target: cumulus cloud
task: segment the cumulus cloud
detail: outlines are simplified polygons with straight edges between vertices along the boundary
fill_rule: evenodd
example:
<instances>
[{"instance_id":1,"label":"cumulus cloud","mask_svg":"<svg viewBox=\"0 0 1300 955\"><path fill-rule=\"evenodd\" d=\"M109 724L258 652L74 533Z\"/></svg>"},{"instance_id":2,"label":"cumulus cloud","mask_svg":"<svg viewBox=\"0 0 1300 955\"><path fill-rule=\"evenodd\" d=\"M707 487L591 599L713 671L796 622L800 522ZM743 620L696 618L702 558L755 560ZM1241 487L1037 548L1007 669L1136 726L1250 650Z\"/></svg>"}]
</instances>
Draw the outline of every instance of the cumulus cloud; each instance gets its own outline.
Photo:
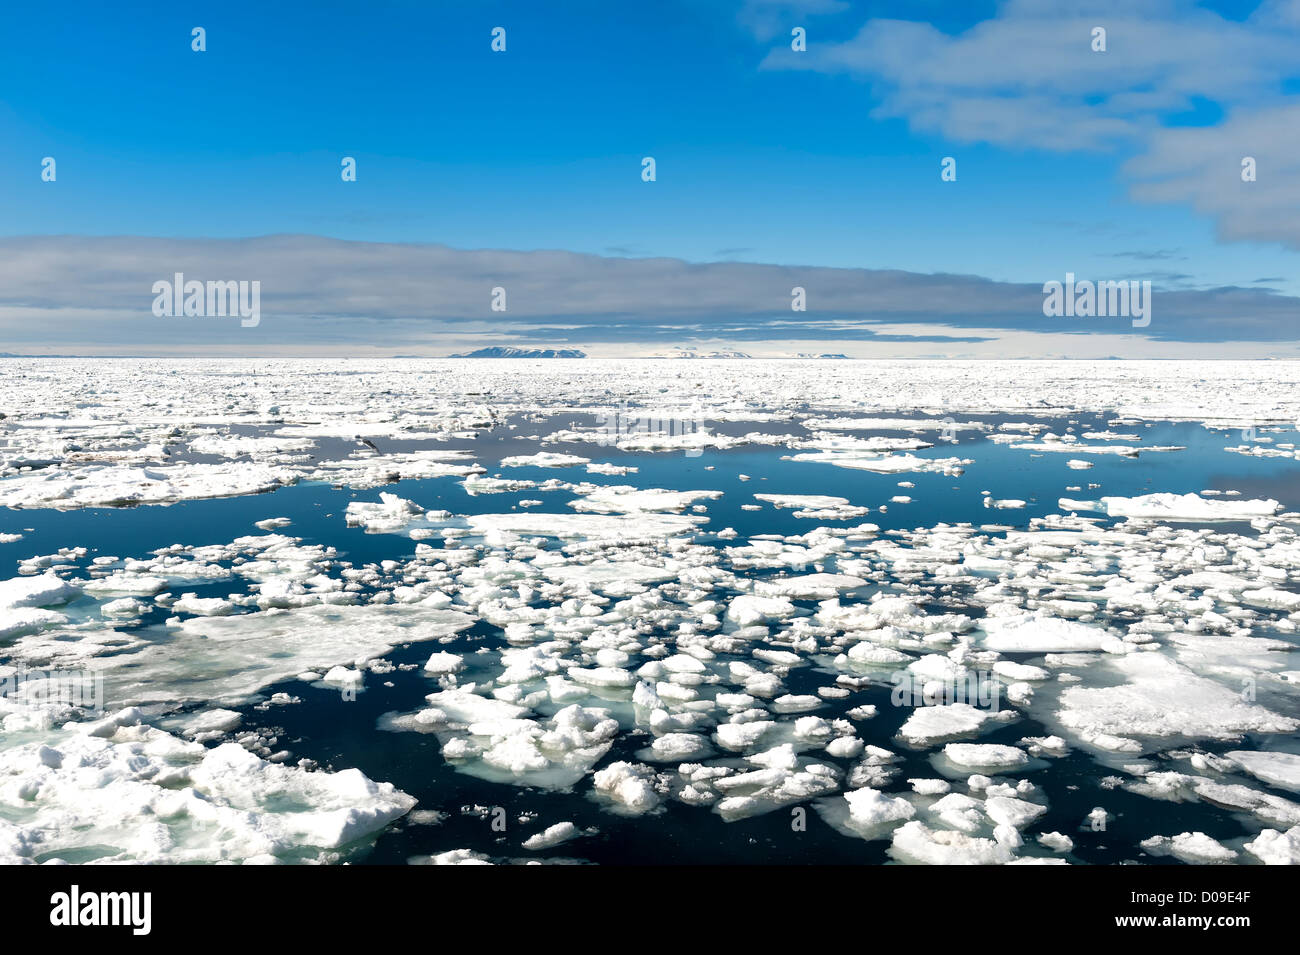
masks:
<instances>
[{"instance_id":1,"label":"cumulus cloud","mask_svg":"<svg viewBox=\"0 0 1300 955\"><path fill-rule=\"evenodd\" d=\"M1276 241L1300 249L1300 103L1286 106L1241 111L1217 127L1160 130L1151 137L1148 152L1126 164L1126 171L1136 180L1132 193L1141 201L1188 202L1199 212L1215 218L1221 239ZM1256 180L1252 182L1242 181L1242 161L1248 158L1254 160Z\"/></svg>"},{"instance_id":2,"label":"cumulus cloud","mask_svg":"<svg viewBox=\"0 0 1300 955\"><path fill-rule=\"evenodd\" d=\"M962 142L986 141L1005 146L1067 151L1104 148L1138 137L1158 124L1160 116L1191 109L1199 97L1227 105L1280 99L1280 80L1295 69L1299 25L1292 15L1294 4L1266 3L1249 19L1238 24L1190 3L1132 0L1079 5L1041 0L1017 0L1003 4L998 15L952 37L925 22L870 19L854 38L841 43L814 43L805 55L778 47L763 61L766 67L852 73L874 82L880 95L877 117L906 117L916 128ZM1106 52L1094 52L1091 35L1098 26L1106 30Z\"/></svg>"},{"instance_id":3,"label":"cumulus cloud","mask_svg":"<svg viewBox=\"0 0 1300 955\"><path fill-rule=\"evenodd\" d=\"M765 68L811 70L857 76L868 82L877 100L875 118L905 118L914 129L959 143L985 142L1008 148L1065 152L1118 150L1135 157L1126 168L1135 178L1133 194L1138 200L1186 203L1215 219L1223 239L1278 241L1300 249L1300 148L1300 97L1288 92L1300 71L1300 0L1266 0L1246 20L1232 21L1187 0L1101 0L1084 4L1049 0L1013 0L1000 5L997 16L951 36L924 22L870 19L853 38L837 43L818 42L802 55L778 46L763 61ZM1221 110L1225 119L1214 126L1178 128L1178 116L1199 109ZM1242 157L1253 156L1270 172L1247 189L1239 188ZM1106 52L1092 50L1092 30L1106 30Z\"/></svg>"}]
</instances>

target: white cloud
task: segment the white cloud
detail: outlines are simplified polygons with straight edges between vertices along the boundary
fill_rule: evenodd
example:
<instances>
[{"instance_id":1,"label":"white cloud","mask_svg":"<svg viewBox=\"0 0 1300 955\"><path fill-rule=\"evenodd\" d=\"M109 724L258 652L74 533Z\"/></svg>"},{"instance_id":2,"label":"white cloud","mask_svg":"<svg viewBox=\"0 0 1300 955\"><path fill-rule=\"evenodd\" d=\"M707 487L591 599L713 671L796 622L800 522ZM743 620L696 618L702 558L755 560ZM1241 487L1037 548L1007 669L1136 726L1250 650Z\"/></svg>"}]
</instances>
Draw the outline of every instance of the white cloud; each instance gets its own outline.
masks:
<instances>
[{"instance_id":1,"label":"white cloud","mask_svg":"<svg viewBox=\"0 0 1300 955\"><path fill-rule=\"evenodd\" d=\"M1300 249L1300 103L1293 105L1241 111L1217 127L1160 130L1151 136L1146 154L1129 161L1125 170L1137 180L1132 190L1135 197L1145 201L1190 203L1198 212L1215 218L1220 236L1226 240L1272 240ZM1242 160L1248 156L1256 162L1256 182L1242 181Z\"/></svg>"},{"instance_id":2,"label":"white cloud","mask_svg":"<svg viewBox=\"0 0 1300 955\"><path fill-rule=\"evenodd\" d=\"M957 142L985 141L1009 147L1068 151L1105 148L1140 137L1156 125L1161 115L1191 108L1195 96L1230 105L1279 99L1279 79L1296 68L1300 23L1285 5L1268 2L1249 20L1238 24L1189 3L1153 2L1093 3L1088 14L1075 13L1067 4L1023 1L1004 4L997 16L952 37L925 23L896 20L869 20L854 38L842 43L817 43L802 55L778 47L764 60L765 67L850 73L871 81L881 97L875 116L908 118L918 130L941 134ZM1107 52L1092 50L1093 27L1106 29Z\"/></svg>"},{"instance_id":3,"label":"white cloud","mask_svg":"<svg viewBox=\"0 0 1300 955\"><path fill-rule=\"evenodd\" d=\"M1300 76L1300 0L1267 0L1245 21L1231 21L1186 0L1112 0L1083 4L1043 0L1014 0L1001 6L997 16L952 37L925 23L872 19L848 42L812 44L805 55L777 48L765 58L764 67L846 73L868 80L878 102L872 114L878 118L904 117L915 129L961 143L983 142L1014 149L1033 148L1064 152L1120 149L1137 156L1126 169L1140 181L1132 191L1138 200L1183 202L1216 219L1222 238L1278 241L1300 248L1300 160L1300 97L1285 93L1283 81ZM1217 126L1179 128L1165 126L1171 116L1192 110L1203 99L1218 105L1227 117ZM1249 190L1240 187L1240 160L1253 155L1267 171ZM1092 28L1106 28L1106 53L1092 51Z\"/></svg>"}]
</instances>

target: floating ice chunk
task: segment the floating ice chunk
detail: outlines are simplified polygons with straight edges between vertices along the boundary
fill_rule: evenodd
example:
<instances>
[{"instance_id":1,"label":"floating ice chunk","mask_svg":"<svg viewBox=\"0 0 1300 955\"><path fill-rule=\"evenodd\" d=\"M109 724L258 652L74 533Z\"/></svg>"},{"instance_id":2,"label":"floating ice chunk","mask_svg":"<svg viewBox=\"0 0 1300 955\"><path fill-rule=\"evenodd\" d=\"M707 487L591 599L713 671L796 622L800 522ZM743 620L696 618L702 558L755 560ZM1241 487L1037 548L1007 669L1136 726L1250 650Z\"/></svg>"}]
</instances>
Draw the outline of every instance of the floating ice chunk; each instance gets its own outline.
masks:
<instances>
[{"instance_id":1,"label":"floating ice chunk","mask_svg":"<svg viewBox=\"0 0 1300 955\"><path fill-rule=\"evenodd\" d=\"M1237 856L1236 852L1226 847L1202 832L1184 832L1172 837L1156 835L1139 843L1145 851L1156 856L1171 855L1185 862L1193 864L1220 864L1233 861Z\"/></svg>"},{"instance_id":2,"label":"floating ice chunk","mask_svg":"<svg viewBox=\"0 0 1300 955\"><path fill-rule=\"evenodd\" d=\"M793 509L794 517L822 520L846 520L864 516L870 512L870 508L850 504L846 498L822 495L759 494L753 496L758 500L773 504L777 509Z\"/></svg>"},{"instance_id":3,"label":"floating ice chunk","mask_svg":"<svg viewBox=\"0 0 1300 955\"><path fill-rule=\"evenodd\" d=\"M786 694L772 701L772 709L778 713L790 713L803 712L820 707L824 704L820 697L809 694L800 695Z\"/></svg>"},{"instance_id":4,"label":"floating ice chunk","mask_svg":"<svg viewBox=\"0 0 1300 955\"><path fill-rule=\"evenodd\" d=\"M998 719L998 715L990 711L977 709L966 703L954 703L949 705L917 707L897 733L901 739L915 746L924 746L950 739L978 734L989 721Z\"/></svg>"},{"instance_id":5,"label":"floating ice chunk","mask_svg":"<svg viewBox=\"0 0 1300 955\"><path fill-rule=\"evenodd\" d=\"M651 811L658 806L660 799L654 787L655 772L648 767L620 760L595 773L593 780L596 791L612 800L619 808L629 814L640 815Z\"/></svg>"},{"instance_id":6,"label":"floating ice chunk","mask_svg":"<svg viewBox=\"0 0 1300 955\"><path fill-rule=\"evenodd\" d=\"M497 721L508 722L521 717L528 712L527 708L481 696L467 688L454 688L431 694L426 699L430 703L437 718L462 724L489 724Z\"/></svg>"},{"instance_id":7,"label":"floating ice chunk","mask_svg":"<svg viewBox=\"0 0 1300 955\"><path fill-rule=\"evenodd\" d=\"M1300 804L1268 793L1260 792L1244 785L1218 783L1202 777L1186 777L1196 796L1207 802L1220 807L1252 813L1266 822L1289 827L1300 823Z\"/></svg>"},{"instance_id":8,"label":"floating ice chunk","mask_svg":"<svg viewBox=\"0 0 1300 955\"><path fill-rule=\"evenodd\" d=\"M721 724L715 729L714 739L722 748L735 752L746 750L756 745L766 733L777 725L774 721L756 720L750 722Z\"/></svg>"},{"instance_id":9,"label":"floating ice chunk","mask_svg":"<svg viewBox=\"0 0 1300 955\"><path fill-rule=\"evenodd\" d=\"M322 678L322 682L329 684L341 685L345 686L360 684L363 679L363 675L359 670L336 665L328 671Z\"/></svg>"},{"instance_id":10,"label":"floating ice chunk","mask_svg":"<svg viewBox=\"0 0 1300 955\"><path fill-rule=\"evenodd\" d=\"M894 832L889 854L900 861L918 864L943 865L981 865L1006 864L1015 856L1010 846L989 839L973 837L955 830L933 830L916 820L906 823Z\"/></svg>"},{"instance_id":11,"label":"floating ice chunk","mask_svg":"<svg viewBox=\"0 0 1300 955\"><path fill-rule=\"evenodd\" d=\"M1300 865L1300 825L1296 825L1284 833L1273 829L1265 829L1252 841L1245 844L1244 848L1263 862L1270 865Z\"/></svg>"},{"instance_id":12,"label":"floating ice chunk","mask_svg":"<svg viewBox=\"0 0 1300 955\"><path fill-rule=\"evenodd\" d=\"M655 739L650 747L653 758L658 761L669 762L680 762L706 758L713 755L715 751L706 738L698 735L685 733L669 733Z\"/></svg>"},{"instance_id":13,"label":"floating ice chunk","mask_svg":"<svg viewBox=\"0 0 1300 955\"><path fill-rule=\"evenodd\" d=\"M232 742L210 750L138 723L138 713L128 711L95 724L70 724L48 735L45 743L29 743L0 751L0 778L25 780L22 787L0 786L0 811L22 836L21 848L9 855L0 847L0 858L7 862L82 861L89 846L96 862L177 863L338 861L343 851L398 818L416 802L387 783L374 783L355 768L329 774L269 763Z\"/></svg>"},{"instance_id":14,"label":"floating ice chunk","mask_svg":"<svg viewBox=\"0 0 1300 955\"><path fill-rule=\"evenodd\" d=\"M39 608L0 608L0 641L23 635L29 634L59 626L67 622L67 618L63 613Z\"/></svg>"},{"instance_id":15,"label":"floating ice chunk","mask_svg":"<svg viewBox=\"0 0 1300 955\"><path fill-rule=\"evenodd\" d=\"M1058 452L1092 454L1110 454L1136 458L1140 452L1169 452L1185 450L1183 446L1150 446L1136 447L1128 445L1118 445L1082 444L1072 435L1060 437L1049 433L1042 442L1015 443L1011 447L1038 453L1045 452Z\"/></svg>"},{"instance_id":16,"label":"floating ice chunk","mask_svg":"<svg viewBox=\"0 0 1300 955\"><path fill-rule=\"evenodd\" d=\"M210 708L181 718L178 722L179 728L188 735L200 738L220 735L236 728L242 721L242 715L236 711L220 708Z\"/></svg>"},{"instance_id":17,"label":"floating ice chunk","mask_svg":"<svg viewBox=\"0 0 1300 955\"><path fill-rule=\"evenodd\" d=\"M742 594L731 599L726 614L727 618L740 627L744 627L775 620L781 620L793 615L796 609L790 600L779 597L763 597L754 595Z\"/></svg>"},{"instance_id":18,"label":"floating ice chunk","mask_svg":"<svg viewBox=\"0 0 1300 955\"><path fill-rule=\"evenodd\" d=\"M863 788L844 793L843 798L848 802L850 815L854 823L866 827L876 827L890 823L908 820L915 815L915 807L905 798L888 796L874 788Z\"/></svg>"},{"instance_id":19,"label":"floating ice chunk","mask_svg":"<svg viewBox=\"0 0 1300 955\"><path fill-rule=\"evenodd\" d=\"M818 763L802 763L789 743L748 758L766 769L718 778L713 785L727 795L715 804L715 810L724 820L729 822L765 813L787 805L823 795L838 789L838 773L832 767Z\"/></svg>"},{"instance_id":20,"label":"floating ice chunk","mask_svg":"<svg viewBox=\"0 0 1300 955\"><path fill-rule=\"evenodd\" d=\"M593 591L618 596L627 596L644 591L640 585L660 582L673 579L677 574L676 567L626 561L602 561L589 564L567 564L547 567L543 570L547 578L566 583L582 585Z\"/></svg>"},{"instance_id":21,"label":"floating ice chunk","mask_svg":"<svg viewBox=\"0 0 1300 955\"><path fill-rule=\"evenodd\" d=\"M907 662L914 659L907 654L889 647L878 646L868 641L863 641L852 645L847 654L847 658L855 663L872 666L883 667L890 667Z\"/></svg>"},{"instance_id":22,"label":"floating ice chunk","mask_svg":"<svg viewBox=\"0 0 1300 955\"><path fill-rule=\"evenodd\" d=\"M232 602L223 598L200 598L194 593L186 593L171 605L171 612L189 614L195 616L222 616L234 613L236 608ZM107 612L109 604L100 609Z\"/></svg>"},{"instance_id":23,"label":"floating ice chunk","mask_svg":"<svg viewBox=\"0 0 1300 955\"><path fill-rule=\"evenodd\" d=\"M1028 752L1034 756L1048 756L1057 757L1065 755L1068 751L1068 746L1065 740L1057 736L1049 736L1047 737L1026 737L1020 742L1028 747Z\"/></svg>"},{"instance_id":24,"label":"floating ice chunk","mask_svg":"<svg viewBox=\"0 0 1300 955\"><path fill-rule=\"evenodd\" d=\"M411 864L424 865L494 865L486 854L468 849L447 850L430 856L419 856L413 857L409 860Z\"/></svg>"},{"instance_id":25,"label":"floating ice chunk","mask_svg":"<svg viewBox=\"0 0 1300 955\"><path fill-rule=\"evenodd\" d=\"M27 608L41 608L67 603L80 595L81 589L64 581L51 571L39 576L18 577L0 582L0 609Z\"/></svg>"},{"instance_id":26,"label":"floating ice chunk","mask_svg":"<svg viewBox=\"0 0 1300 955\"><path fill-rule=\"evenodd\" d=\"M798 599L815 599L819 600L833 598L843 591L852 590L864 585L867 581L860 577L844 574L817 573L794 577L790 577L759 581L755 585L755 595L765 597L786 597Z\"/></svg>"},{"instance_id":27,"label":"floating ice chunk","mask_svg":"<svg viewBox=\"0 0 1300 955\"><path fill-rule=\"evenodd\" d=\"M1207 500L1193 493L1180 495L1169 493L1156 493L1131 498L1117 497L1102 497L1101 502L1110 516L1158 520L1193 522L1239 521L1272 516L1280 509L1280 503L1275 500Z\"/></svg>"},{"instance_id":28,"label":"floating ice chunk","mask_svg":"<svg viewBox=\"0 0 1300 955\"><path fill-rule=\"evenodd\" d=\"M403 529L415 519L425 514L424 509L410 501L387 492L380 492L380 503L352 501L347 504L345 519L348 525L365 527L370 533L391 533Z\"/></svg>"},{"instance_id":29,"label":"floating ice chunk","mask_svg":"<svg viewBox=\"0 0 1300 955\"><path fill-rule=\"evenodd\" d=\"M830 741L825 748L828 755L838 758L854 759L861 755L865 749L865 745L862 740L852 736L841 736Z\"/></svg>"},{"instance_id":30,"label":"floating ice chunk","mask_svg":"<svg viewBox=\"0 0 1300 955\"><path fill-rule=\"evenodd\" d=\"M1072 851L1074 844L1073 840L1069 837L1061 833L1053 831L1054 832L1040 833L1037 837L1038 843L1050 849L1055 852L1066 853Z\"/></svg>"},{"instance_id":31,"label":"floating ice chunk","mask_svg":"<svg viewBox=\"0 0 1300 955\"><path fill-rule=\"evenodd\" d=\"M256 494L297 482L299 475L291 469L244 462L217 464L184 463L146 467L111 465L84 465L73 470L53 469L33 471L0 481L0 506L15 508L51 507L63 510L87 507L169 503L177 501Z\"/></svg>"},{"instance_id":32,"label":"floating ice chunk","mask_svg":"<svg viewBox=\"0 0 1300 955\"><path fill-rule=\"evenodd\" d=\"M567 672L568 678L578 683L590 686L603 687L631 687L637 682L636 675L629 671L613 667L597 667L588 669L577 667L571 667Z\"/></svg>"},{"instance_id":33,"label":"floating ice chunk","mask_svg":"<svg viewBox=\"0 0 1300 955\"><path fill-rule=\"evenodd\" d=\"M1009 679L1019 681L1038 681L1050 679L1049 672L1039 667L1000 660L993 664L993 672Z\"/></svg>"},{"instance_id":34,"label":"floating ice chunk","mask_svg":"<svg viewBox=\"0 0 1300 955\"><path fill-rule=\"evenodd\" d=\"M946 780L935 778L919 778L906 780L916 794L927 796L941 796L951 791L951 784Z\"/></svg>"},{"instance_id":35,"label":"floating ice chunk","mask_svg":"<svg viewBox=\"0 0 1300 955\"><path fill-rule=\"evenodd\" d=\"M983 769L997 769L1002 770L1022 767L1029 762L1029 758L1025 752L1015 747L999 744L950 743L944 747L943 754L953 764L964 770Z\"/></svg>"},{"instance_id":36,"label":"floating ice chunk","mask_svg":"<svg viewBox=\"0 0 1300 955\"><path fill-rule=\"evenodd\" d=\"M503 458L500 463L502 467L566 467L589 464L591 459L575 455L547 452L540 452L530 455L520 455Z\"/></svg>"},{"instance_id":37,"label":"floating ice chunk","mask_svg":"<svg viewBox=\"0 0 1300 955\"><path fill-rule=\"evenodd\" d=\"M1300 793L1300 755L1279 752L1233 751L1226 753L1227 757L1235 762L1252 775L1268 784Z\"/></svg>"},{"instance_id":38,"label":"floating ice chunk","mask_svg":"<svg viewBox=\"0 0 1300 955\"><path fill-rule=\"evenodd\" d=\"M972 459L950 458L923 458L908 454L879 454L862 451L823 450L814 452L804 452L789 456L788 459L796 462L825 463L840 467L889 474L907 472L936 472L955 475L961 473L963 467L972 463Z\"/></svg>"},{"instance_id":39,"label":"floating ice chunk","mask_svg":"<svg viewBox=\"0 0 1300 955\"><path fill-rule=\"evenodd\" d=\"M679 491L656 489L640 490L632 486L619 485L597 487L571 504L574 510L606 513L680 512L698 500L712 500L722 497L722 491L703 490Z\"/></svg>"},{"instance_id":40,"label":"floating ice chunk","mask_svg":"<svg viewBox=\"0 0 1300 955\"><path fill-rule=\"evenodd\" d=\"M1096 627L1035 612L1018 616L1002 617L987 617L979 622L985 634L981 642L987 648L1004 652L1070 652L1104 650L1121 653L1128 649L1123 641Z\"/></svg>"},{"instance_id":41,"label":"floating ice chunk","mask_svg":"<svg viewBox=\"0 0 1300 955\"><path fill-rule=\"evenodd\" d=\"M539 833L534 834L523 842L523 848L534 851L538 851L555 847L580 835L579 829L571 822L565 821L551 826Z\"/></svg>"},{"instance_id":42,"label":"floating ice chunk","mask_svg":"<svg viewBox=\"0 0 1300 955\"><path fill-rule=\"evenodd\" d=\"M1008 796L990 796L985 799L984 811L996 824L1009 826L1015 829L1021 829L1047 812L1047 807L1025 800Z\"/></svg>"},{"instance_id":43,"label":"floating ice chunk","mask_svg":"<svg viewBox=\"0 0 1300 955\"><path fill-rule=\"evenodd\" d=\"M100 657L110 697L128 700L160 700L195 699L204 701L241 702L265 686L311 671L325 672L337 664L381 657L399 644L447 637L471 626L475 618L460 612L413 606L310 606L299 609L215 617L187 617L169 631L166 641L145 643L129 652Z\"/></svg>"},{"instance_id":44,"label":"floating ice chunk","mask_svg":"<svg viewBox=\"0 0 1300 955\"><path fill-rule=\"evenodd\" d=\"M426 673L437 675L444 675L458 672L465 666L461 655L440 651L431 655L423 668Z\"/></svg>"},{"instance_id":45,"label":"floating ice chunk","mask_svg":"<svg viewBox=\"0 0 1300 955\"><path fill-rule=\"evenodd\" d=\"M510 513L506 514L476 514L453 520L479 535L496 537L507 534L561 538L565 539L580 538L626 542L645 539L659 539L692 533L707 520L707 516L639 513L627 515Z\"/></svg>"},{"instance_id":46,"label":"floating ice chunk","mask_svg":"<svg viewBox=\"0 0 1300 955\"><path fill-rule=\"evenodd\" d=\"M586 469L588 473L610 476L620 476L632 473L637 473L639 469L635 466L616 465L611 463L601 462L595 462L587 465Z\"/></svg>"},{"instance_id":47,"label":"floating ice chunk","mask_svg":"<svg viewBox=\"0 0 1300 955\"><path fill-rule=\"evenodd\" d=\"M1159 653L1140 653L1107 658L1106 667L1127 682L1115 686L1097 687L1070 686L1061 693L1059 721L1088 741L1100 736L1193 737L1232 739L1246 732L1288 733L1300 726L1300 721L1276 714L1258 705L1245 702L1238 693L1211 679L1202 677Z\"/></svg>"},{"instance_id":48,"label":"floating ice chunk","mask_svg":"<svg viewBox=\"0 0 1300 955\"><path fill-rule=\"evenodd\" d=\"M1246 605L1289 612L1300 611L1300 594L1269 587L1251 590L1246 590L1241 593L1241 602Z\"/></svg>"}]
</instances>

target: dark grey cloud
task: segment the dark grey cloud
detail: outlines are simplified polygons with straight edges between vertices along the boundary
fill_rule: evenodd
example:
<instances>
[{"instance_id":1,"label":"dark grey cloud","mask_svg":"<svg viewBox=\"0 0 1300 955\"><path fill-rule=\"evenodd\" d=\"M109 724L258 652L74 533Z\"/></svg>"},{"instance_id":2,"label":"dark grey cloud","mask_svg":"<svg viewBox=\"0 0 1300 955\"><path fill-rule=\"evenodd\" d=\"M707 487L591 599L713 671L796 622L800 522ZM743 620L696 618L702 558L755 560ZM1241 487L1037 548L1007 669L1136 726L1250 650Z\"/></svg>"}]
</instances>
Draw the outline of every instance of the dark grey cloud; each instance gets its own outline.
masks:
<instances>
[{"instance_id":1,"label":"dark grey cloud","mask_svg":"<svg viewBox=\"0 0 1300 955\"><path fill-rule=\"evenodd\" d=\"M1044 317L1042 283L1007 283L966 275L731 262L693 263L671 258L618 258L558 251L459 250L437 245L356 242L311 236L278 235L237 240L54 236L0 239L0 350L21 351L15 344L63 342L125 347L142 343L272 342L318 346L359 342L388 347L445 339L449 331L467 339L516 336L535 341L653 341L730 338L748 341L987 341L991 331L1076 335L1119 333L1170 342L1294 342L1300 300L1262 288L1156 289L1151 326L1134 330L1127 319L1065 319ZM151 313L153 283L178 273L202 281L260 280L262 321L256 329L240 329L237 319L158 319ZM807 312L790 309L794 287L806 289ZM505 288L507 311L491 311L492 289ZM1065 268L1042 277L1042 282L1064 279ZM1079 279L1120 279L1122 275L1079 275Z\"/></svg>"}]
</instances>

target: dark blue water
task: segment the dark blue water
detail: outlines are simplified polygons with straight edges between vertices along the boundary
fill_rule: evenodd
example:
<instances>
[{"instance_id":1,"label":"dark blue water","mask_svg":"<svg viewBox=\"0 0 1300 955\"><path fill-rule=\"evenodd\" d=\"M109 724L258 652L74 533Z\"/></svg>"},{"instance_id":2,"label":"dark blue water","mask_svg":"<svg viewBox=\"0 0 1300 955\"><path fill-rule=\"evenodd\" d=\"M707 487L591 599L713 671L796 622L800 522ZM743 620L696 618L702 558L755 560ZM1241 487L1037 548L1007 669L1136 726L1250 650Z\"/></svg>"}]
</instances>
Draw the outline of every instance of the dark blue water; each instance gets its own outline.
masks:
<instances>
[{"instance_id":1,"label":"dark blue water","mask_svg":"<svg viewBox=\"0 0 1300 955\"><path fill-rule=\"evenodd\" d=\"M870 521L886 532L961 522L1026 527L1033 518L1059 512L1056 499L1233 489L1245 498L1274 497L1288 510L1300 510L1298 462L1225 453L1223 447L1242 443L1239 431L1213 432L1197 425L1160 423L1150 427L1114 427L1142 435L1141 445L1180 445L1187 450L1126 457L1075 452L1035 454L991 441L977 432L962 430L959 442L912 453L919 456L973 458L961 476L926 473L883 475L825 464L780 460L792 449L750 446L692 457L679 453L632 453L580 443L546 447L640 469L626 476L589 475L582 469L498 468L499 457L538 449L505 431L468 443L491 475L725 492L724 498L708 502L708 532L735 527L739 545L751 534L802 534L822 524L848 526ZM529 856L603 863L879 863L887 861L887 839L869 842L836 833L816 812L806 812L806 832L792 828L789 808L729 824L710 811L667 801L651 816L628 818L607 813L589 798L590 780L561 792L489 783L452 770L442 759L435 736L376 729L383 714L417 711L435 685L417 669L367 678L365 692L346 702L337 691L292 680L266 689L300 697L298 706L243 707L244 726L278 738L278 747L332 769L357 767L374 779L387 780L419 799L419 809L446 813L441 824L394 823L356 861L400 864L413 856L469 847L499 859ZM340 558L355 565L413 556L417 543L402 536L368 534L343 522L349 500L377 501L378 491L303 484L256 496L124 509L0 511L0 532L23 532L22 541L0 545L0 568L7 577L20 559L80 545L96 556L139 557L169 544L225 544L237 536L260 534L253 521L287 516L293 525L274 531L337 548ZM1164 803L1101 786L1106 770L1078 751L1031 775L1051 807L1029 832L1060 830L1076 840L1071 862L1112 863L1136 858L1138 841L1154 834L1199 830L1225 841L1256 831L1233 814L1201 804ZM403 482L383 489L427 507L462 513L506 512L520 499L543 499L531 512L570 513L571 492L520 491L471 497L455 477ZM927 754L900 748L892 738L911 711L889 705L890 686L878 686L826 704L816 714L831 719L849 706L876 703L880 715L859 725L861 738L901 754L894 790L903 791L908 777L936 775ZM784 510L743 511L755 493L828 494L873 508L869 516L845 522L804 520ZM563 819L599 832L538 855L520 850L522 839ZM482 622L441 648L457 653L505 646L499 629ZM1014 743L1025 736L1051 733L1028 718L981 736L980 741ZM785 693L813 693L828 676L807 666L788 673ZM633 756L651 737L625 731L600 765ZM1106 832L1080 831L1080 820L1098 804L1115 814ZM401 646L387 657L394 663L423 664L430 645ZM983 506L985 489L998 499L1018 498L1029 502L1023 510L994 510ZM467 806L505 808L507 830L494 831L491 815L461 812ZM1074 432L1107 430L1107 416L1077 416ZM226 596L231 581L183 587L204 596ZM1213 751L1270 744L1257 740L1204 748ZM158 625L168 613L154 609L137 626ZM1072 457L1095 462L1088 471L1067 468ZM1062 419L1043 422L1059 435L1069 426ZM911 504L888 503L898 493L914 498ZM1215 525L1249 534L1249 526Z\"/></svg>"}]
</instances>

